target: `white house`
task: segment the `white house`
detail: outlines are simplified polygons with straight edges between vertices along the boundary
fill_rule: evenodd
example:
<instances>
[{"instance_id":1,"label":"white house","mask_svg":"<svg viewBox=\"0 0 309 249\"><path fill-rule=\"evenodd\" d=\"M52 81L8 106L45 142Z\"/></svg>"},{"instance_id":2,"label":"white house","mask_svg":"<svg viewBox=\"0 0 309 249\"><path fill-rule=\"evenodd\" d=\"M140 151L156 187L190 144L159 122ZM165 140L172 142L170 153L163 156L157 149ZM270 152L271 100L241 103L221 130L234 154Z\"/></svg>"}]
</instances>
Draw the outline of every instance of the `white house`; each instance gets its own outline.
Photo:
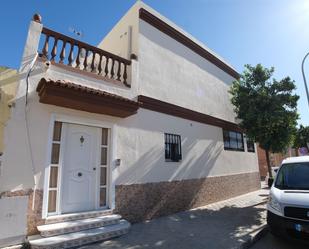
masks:
<instances>
[{"instance_id":1,"label":"white house","mask_svg":"<svg viewBox=\"0 0 309 249\"><path fill-rule=\"evenodd\" d=\"M6 126L3 159L0 180L1 201L9 201L12 196L21 196L23 205L27 205L27 227L20 235L41 233L44 238L32 242L33 248L47 248L55 245L68 247L120 235L128 231L129 222L136 222L200 206L249 192L260 188L257 158L255 145L246 140L236 121L228 91L231 84L238 76L237 72L224 60L180 28L142 2L137 2L109 33L97 48L44 27L39 16L35 15L30 25L20 69L20 80L11 117Z\"/></svg>"}]
</instances>

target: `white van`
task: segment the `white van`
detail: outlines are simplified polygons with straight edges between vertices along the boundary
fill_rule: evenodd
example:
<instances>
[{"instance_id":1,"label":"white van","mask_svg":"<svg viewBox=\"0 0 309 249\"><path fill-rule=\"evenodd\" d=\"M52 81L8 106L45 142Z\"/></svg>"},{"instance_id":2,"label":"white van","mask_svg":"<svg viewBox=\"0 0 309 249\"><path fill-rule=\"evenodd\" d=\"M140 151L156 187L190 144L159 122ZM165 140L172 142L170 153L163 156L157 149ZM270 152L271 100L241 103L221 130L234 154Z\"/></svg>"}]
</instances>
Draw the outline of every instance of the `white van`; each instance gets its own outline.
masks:
<instances>
[{"instance_id":1,"label":"white van","mask_svg":"<svg viewBox=\"0 0 309 249\"><path fill-rule=\"evenodd\" d=\"M291 157L284 160L278 172L270 190L269 201L267 205L267 222L272 233L276 235L282 235L286 237L292 237L298 239L303 239L309 241L309 156L303 156L301 157Z\"/></svg>"}]
</instances>

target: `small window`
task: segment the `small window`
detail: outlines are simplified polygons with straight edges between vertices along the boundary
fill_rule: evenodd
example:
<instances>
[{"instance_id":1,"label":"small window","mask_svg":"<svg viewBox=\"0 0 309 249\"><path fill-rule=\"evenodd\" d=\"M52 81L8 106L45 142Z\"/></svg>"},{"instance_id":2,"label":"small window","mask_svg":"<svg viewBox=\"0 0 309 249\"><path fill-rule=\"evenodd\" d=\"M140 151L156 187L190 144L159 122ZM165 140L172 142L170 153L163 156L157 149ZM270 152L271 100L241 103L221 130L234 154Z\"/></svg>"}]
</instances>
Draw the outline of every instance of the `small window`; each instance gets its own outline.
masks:
<instances>
[{"instance_id":1,"label":"small window","mask_svg":"<svg viewBox=\"0 0 309 249\"><path fill-rule=\"evenodd\" d=\"M181 136L179 135L165 133L165 157L166 161L170 161L177 162L181 160L182 160L181 143Z\"/></svg>"},{"instance_id":2,"label":"small window","mask_svg":"<svg viewBox=\"0 0 309 249\"><path fill-rule=\"evenodd\" d=\"M52 213L57 212L57 208L58 184L58 179L59 177L58 170L60 158L61 136L62 127L62 123L57 121L54 123L53 134L50 164L51 164L49 170L49 178L48 205L48 213Z\"/></svg>"},{"instance_id":3,"label":"small window","mask_svg":"<svg viewBox=\"0 0 309 249\"><path fill-rule=\"evenodd\" d=\"M243 134L239 132L233 131L223 130L224 148L226 150L244 151L244 145L243 138Z\"/></svg>"},{"instance_id":4,"label":"small window","mask_svg":"<svg viewBox=\"0 0 309 249\"><path fill-rule=\"evenodd\" d=\"M250 152L255 152L255 148L254 143L252 140L248 139L247 140L246 144L247 142L247 151Z\"/></svg>"}]
</instances>

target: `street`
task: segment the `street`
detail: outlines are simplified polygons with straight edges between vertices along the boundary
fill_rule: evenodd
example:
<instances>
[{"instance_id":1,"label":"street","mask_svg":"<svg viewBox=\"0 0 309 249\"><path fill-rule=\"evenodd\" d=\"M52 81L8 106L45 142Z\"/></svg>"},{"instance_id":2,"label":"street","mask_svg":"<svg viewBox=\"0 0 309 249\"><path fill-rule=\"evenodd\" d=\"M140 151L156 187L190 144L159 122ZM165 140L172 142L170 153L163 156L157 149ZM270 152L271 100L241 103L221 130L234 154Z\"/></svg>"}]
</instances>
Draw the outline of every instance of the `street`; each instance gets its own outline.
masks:
<instances>
[{"instance_id":1,"label":"street","mask_svg":"<svg viewBox=\"0 0 309 249\"><path fill-rule=\"evenodd\" d=\"M215 203L196 209L190 210L132 225L129 233L120 237L105 241L83 246L82 249L120 249L151 248L170 249L168 248L186 249L190 248L195 249L215 249L217 248L230 249L240 248L244 242L250 238L251 234L265 224L266 213L265 210L265 204L268 190L263 189L220 202Z\"/></svg>"},{"instance_id":2,"label":"street","mask_svg":"<svg viewBox=\"0 0 309 249\"><path fill-rule=\"evenodd\" d=\"M260 240L253 246L252 245L251 249L308 249L308 245L304 245L294 242L290 241L286 241L284 240L273 236L272 234L268 233L267 235Z\"/></svg>"}]
</instances>

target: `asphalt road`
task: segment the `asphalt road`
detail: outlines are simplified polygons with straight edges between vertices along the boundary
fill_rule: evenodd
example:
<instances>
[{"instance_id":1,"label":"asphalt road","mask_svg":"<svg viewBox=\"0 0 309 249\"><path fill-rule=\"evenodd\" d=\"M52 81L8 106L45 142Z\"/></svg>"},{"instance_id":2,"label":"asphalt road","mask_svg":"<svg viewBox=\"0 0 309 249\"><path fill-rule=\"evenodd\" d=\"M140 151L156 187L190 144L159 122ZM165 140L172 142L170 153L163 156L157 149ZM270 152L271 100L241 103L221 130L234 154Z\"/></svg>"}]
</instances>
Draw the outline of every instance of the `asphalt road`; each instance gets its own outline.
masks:
<instances>
[{"instance_id":1,"label":"asphalt road","mask_svg":"<svg viewBox=\"0 0 309 249\"><path fill-rule=\"evenodd\" d=\"M309 246L304 245L290 241L286 241L282 239L274 237L274 236L269 233L268 234L255 244L251 249L308 249L309 247Z\"/></svg>"}]
</instances>

